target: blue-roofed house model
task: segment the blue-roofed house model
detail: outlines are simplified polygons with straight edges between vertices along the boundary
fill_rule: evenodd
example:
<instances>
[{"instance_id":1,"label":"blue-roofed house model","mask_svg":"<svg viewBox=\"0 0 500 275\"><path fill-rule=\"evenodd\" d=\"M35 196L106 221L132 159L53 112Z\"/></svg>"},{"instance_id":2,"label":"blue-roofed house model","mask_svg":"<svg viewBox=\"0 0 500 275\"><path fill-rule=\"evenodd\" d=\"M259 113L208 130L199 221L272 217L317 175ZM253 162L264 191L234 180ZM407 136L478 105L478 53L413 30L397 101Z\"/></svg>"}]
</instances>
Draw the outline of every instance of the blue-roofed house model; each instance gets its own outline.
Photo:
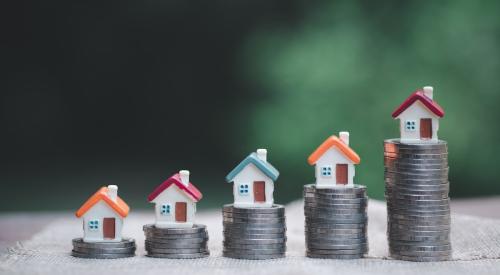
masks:
<instances>
[{"instance_id":1,"label":"blue-roofed house model","mask_svg":"<svg viewBox=\"0 0 500 275\"><path fill-rule=\"evenodd\" d=\"M241 162L226 176L226 180L228 183L233 182L234 207L271 207L274 201L273 197L274 187L274 183L277 179L279 175L278 170L271 165L267 160L267 149L258 149L257 152L253 152Z\"/></svg>"}]
</instances>

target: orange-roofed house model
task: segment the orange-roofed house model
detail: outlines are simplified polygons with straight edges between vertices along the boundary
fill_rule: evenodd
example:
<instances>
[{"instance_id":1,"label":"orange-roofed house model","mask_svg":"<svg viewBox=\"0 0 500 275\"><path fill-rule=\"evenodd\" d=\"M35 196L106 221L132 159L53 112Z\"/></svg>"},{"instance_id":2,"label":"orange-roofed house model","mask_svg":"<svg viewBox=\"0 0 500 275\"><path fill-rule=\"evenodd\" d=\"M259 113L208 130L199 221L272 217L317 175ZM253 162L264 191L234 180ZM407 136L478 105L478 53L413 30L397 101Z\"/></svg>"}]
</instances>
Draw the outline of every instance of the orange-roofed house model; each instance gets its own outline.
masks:
<instances>
[{"instance_id":1,"label":"orange-roofed house model","mask_svg":"<svg viewBox=\"0 0 500 275\"><path fill-rule=\"evenodd\" d=\"M340 132L338 137L334 135L328 137L309 157L307 162L311 165L315 165L316 184L316 188L333 188L338 187L353 186L353 180L355 173L355 169L354 165L360 163L360 158L349 146L349 132Z\"/></svg>"},{"instance_id":2,"label":"orange-roofed house model","mask_svg":"<svg viewBox=\"0 0 500 275\"><path fill-rule=\"evenodd\" d=\"M124 218L129 214L129 206L117 195L118 187L115 185L109 185L109 186L101 188L86 201L75 214L79 218L83 218L83 225L84 233L83 242L118 242L122 241L122 230Z\"/></svg>"}]
</instances>

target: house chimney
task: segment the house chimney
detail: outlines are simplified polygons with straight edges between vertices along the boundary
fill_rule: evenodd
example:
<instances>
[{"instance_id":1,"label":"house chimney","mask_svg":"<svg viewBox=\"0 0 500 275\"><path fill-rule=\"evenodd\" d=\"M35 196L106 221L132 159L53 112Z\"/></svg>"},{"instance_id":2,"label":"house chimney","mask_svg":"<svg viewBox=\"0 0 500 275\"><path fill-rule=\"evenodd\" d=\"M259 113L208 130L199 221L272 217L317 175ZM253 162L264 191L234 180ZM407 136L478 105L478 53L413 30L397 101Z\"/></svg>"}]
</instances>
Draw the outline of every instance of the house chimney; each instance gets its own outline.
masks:
<instances>
[{"instance_id":1,"label":"house chimney","mask_svg":"<svg viewBox=\"0 0 500 275\"><path fill-rule=\"evenodd\" d=\"M257 149L257 155L259 159L265 162L267 162L267 150L265 149Z\"/></svg>"},{"instance_id":2,"label":"house chimney","mask_svg":"<svg viewBox=\"0 0 500 275\"><path fill-rule=\"evenodd\" d=\"M112 201L116 202L117 201L117 197L118 187L117 185L109 185L107 186L108 190L108 195Z\"/></svg>"},{"instance_id":3,"label":"house chimney","mask_svg":"<svg viewBox=\"0 0 500 275\"><path fill-rule=\"evenodd\" d=\"M181 181L183 185L188 186L189 184L189 180L190 172L187 170L180 170L179 173Z\"/></svg>"},{"instance_id":4,"label":"house chimney","mask_svg":"<svg viewBox=\"0 0 500 275\"><path fill-rule=\"evenodd\" d=\"M433 87L431 86L427 86L423 87L423 92L425 96L432 100L433 98Z\"/></svg>"},{"instance_id":5,"label":"house chimney","mask_svg":"<svg viewBox=\"0 0 500 275\"><path fill-rule=\"evenodd\" d=\"M349 145L349 132L345 131L341 131L343 132L339 132L339 136L340 140L346 144L347 145Z\"/></svg>"}]
</instances>

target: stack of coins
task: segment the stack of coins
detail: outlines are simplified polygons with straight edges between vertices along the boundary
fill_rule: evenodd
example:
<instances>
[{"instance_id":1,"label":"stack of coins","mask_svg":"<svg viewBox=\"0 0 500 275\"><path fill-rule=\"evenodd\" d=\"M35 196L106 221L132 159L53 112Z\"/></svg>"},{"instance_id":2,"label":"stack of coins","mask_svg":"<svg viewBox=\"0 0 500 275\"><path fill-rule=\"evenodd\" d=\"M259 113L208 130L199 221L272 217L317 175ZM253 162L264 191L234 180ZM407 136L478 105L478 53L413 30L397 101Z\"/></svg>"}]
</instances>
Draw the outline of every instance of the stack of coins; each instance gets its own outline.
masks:
<instances>
[{"instance_id":1,"label":"stack of coins","mask_svg":"<svg viewBox=\"0 0 500 275\"><path fill-rule=\"evenodd\" d=\"M384 141L384 152L386 196L388 215L388 239L391 258L412 261L442 261L451 259L450 227L449 186L448 175L447 144L444 140L436 143L420 143L410 144L400 143L398 138Z\"/></svg>"},{"instance_id":2,"label":"stack of coins","mask_svg":"<svg viewBox=\"0 0 500 275\"><path fill-rule=\"evenodd\" d=\"M82 238L76 238L72 240L73 245L72 256L83 258L109 259L113 259L131 257L135 256L136 245L134 239L124 239L119 242L84 242Z\"/></svg>"},{"instance_id":3,"label":"stack of coins","mask_svg":"<svg viewBox=\"0 0 500 275\"><path fill-rule=\"evenodd\" d=\"M148 257L178 259L187 259L207 257L210 254L207 246L208 240L208 233L205 225L194 224L193 227L187 228L157 228L152 224L142 226L145 233L145 247Z\"/></svg>"},{"instance_id":4,"label":"stack of coins","mask_svg":"<svg viewBox=\"0 0 500 275\"><path fill-rule=\"evenodd\" d=\"M314 184L304 185L304 208L305 220L306 256L312 258L345 259L354 259L361 258L368 252L367 229L367 215L366 210L368 199L365 186L355 185L351 187L345 186L326 189L317 189Z\"/></svg>"},{"instance_id":5,"label":"stack of coins","mask_svg":"<svg viewBox=\"0 0 500 275\"><path fill-rule=\"evenodd\" d=\"M261 260L279 258L284 257L286 252L286 234L285 211L283 205L274 205L268 208L237 208L232 205L224 205L223 210L223 233L224 237L223 246L223 257L242 259Z\"/></svg>"}]
</instances>

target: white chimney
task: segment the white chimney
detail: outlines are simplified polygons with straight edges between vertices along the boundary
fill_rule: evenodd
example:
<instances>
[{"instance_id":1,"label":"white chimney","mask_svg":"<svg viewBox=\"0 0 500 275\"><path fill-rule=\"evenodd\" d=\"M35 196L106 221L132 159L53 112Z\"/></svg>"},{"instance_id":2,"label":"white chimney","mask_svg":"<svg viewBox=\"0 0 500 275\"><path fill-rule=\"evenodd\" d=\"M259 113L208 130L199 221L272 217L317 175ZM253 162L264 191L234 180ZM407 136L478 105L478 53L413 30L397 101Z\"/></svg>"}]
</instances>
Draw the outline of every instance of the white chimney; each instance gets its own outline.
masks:
<instances>
[{"instance_id":1,"label":"white chimney","mask_svg":"<svg viewBox=\"0 0 500 275\"><path fill-rule=\"evenodd\" d=\"M258 158L265 162L267 162L267 150L265 149L257 149L257 154Z\"/></svg>"},{"instance_id":2,"label":"white chimney","mask_svg":"<svg viewBox=\"0 0 500 275\"><path fill-rule=\"evenodd\" d=\"M107 186L108 190L108 195L112 201L113 200L115 202L117 201L117 197L118 187L117 185L109 185Z\"/></svg>"},{"instance_id":3,"label":"white chimney","mask_svg":"<svg viewBox=\"0 0 500 275\"><path fill-rule=\"evenodd\" d=\"M188 186L189 184L189 180L190 172L187 170L180 170L179 173L181 181L183 185Z\"/></svg>"},{"instance_id":4,"label":"white chimney","mask_svg":"<svg viewBox=\"0 0 500 275\"><path fill-rule=\"evenodd\" d=\"M346 144L347 145L349 145L349 132L345 131L341 131L343 132L339 132L339 136L340 140Z\"/></svg>"},{"instance_id":5,"label":"white chimney","mask_svg":"<svg viewBox=\"0 0 500 275\"><path fill-rule=\"evenodd\" d=\"M425 86L424 88L423 86L423 91L424 95L428 97L428 98L432 100L433 98L433 87L431 86Z\"/></svg>"}]
</instances>

